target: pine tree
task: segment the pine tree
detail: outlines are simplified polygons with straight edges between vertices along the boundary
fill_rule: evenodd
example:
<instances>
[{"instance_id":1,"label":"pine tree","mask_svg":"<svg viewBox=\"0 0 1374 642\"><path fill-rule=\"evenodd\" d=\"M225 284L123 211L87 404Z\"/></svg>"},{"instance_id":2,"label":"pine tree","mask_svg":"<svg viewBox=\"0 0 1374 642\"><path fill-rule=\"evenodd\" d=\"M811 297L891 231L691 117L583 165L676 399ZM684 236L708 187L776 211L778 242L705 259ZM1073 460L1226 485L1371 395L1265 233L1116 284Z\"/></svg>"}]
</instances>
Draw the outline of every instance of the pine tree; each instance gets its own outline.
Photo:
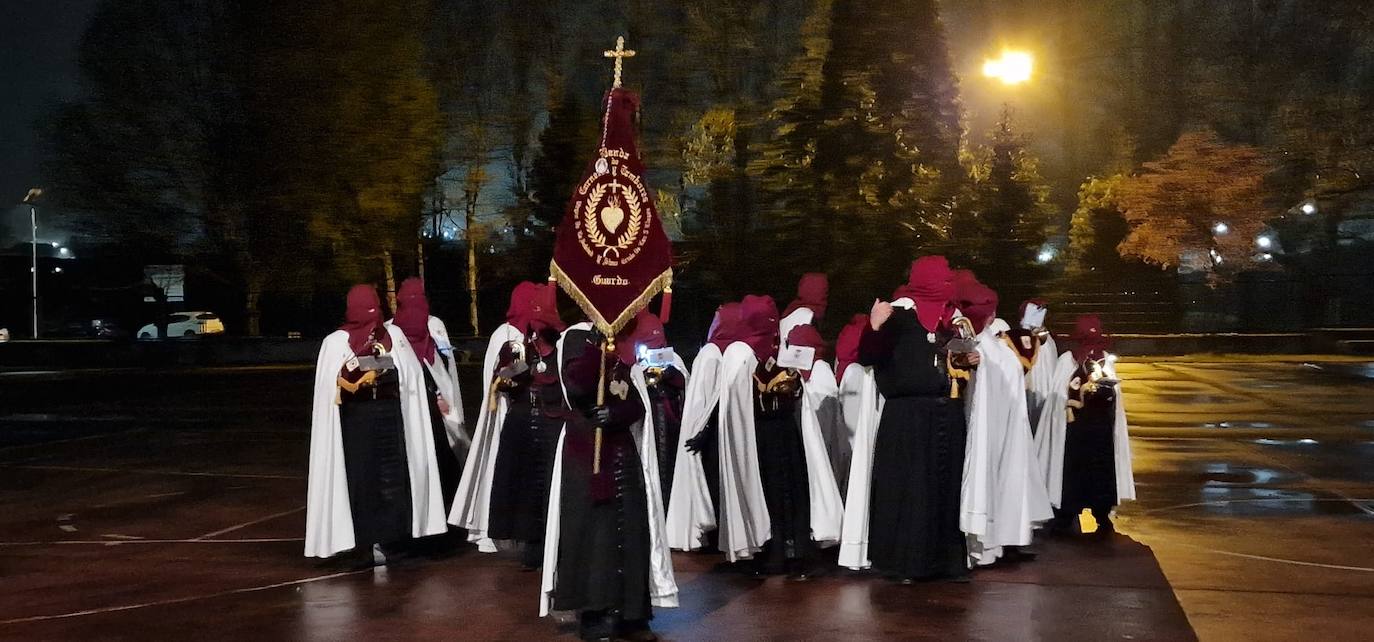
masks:
<instances>
[{"instance_id":1,"label":"pine tree","mask_svg":"<svg viewBox=\"0 0 1374 642\"><path fill-rule=\"evenodd\" d=\"M1049 189L1038 170L1039 160L1029 151L1026 138L1013 129L1010 109L1006 108L991 136L991 143L973 153L969 163L969 183L959 205L950 243L956 255L972 267L982 280L1002 291L1003 298L1009 301L1032 295L1048 271L1040 253L1046 250L1057 210L1049 200Z\"/></svg>"},{"instance_id":2,"label":"pine tree","mask_svg":"<svg viewBox=\"0 0 1374 642\"><path fill-rule=\"evenodd\" d=\"M957 158L962 133L956 83L935 2L873 3L850 0L820 0L802 29L802 51L781 78L785 91L769 116L770 136L751 168L763 179L768 219L807 247L806 267L827 269L843 287L832 292L839 306L857 309L899 281L905 265L917 252L936 250L947 236L952 202L963 176Z\"/></svg>"}]
</instances>

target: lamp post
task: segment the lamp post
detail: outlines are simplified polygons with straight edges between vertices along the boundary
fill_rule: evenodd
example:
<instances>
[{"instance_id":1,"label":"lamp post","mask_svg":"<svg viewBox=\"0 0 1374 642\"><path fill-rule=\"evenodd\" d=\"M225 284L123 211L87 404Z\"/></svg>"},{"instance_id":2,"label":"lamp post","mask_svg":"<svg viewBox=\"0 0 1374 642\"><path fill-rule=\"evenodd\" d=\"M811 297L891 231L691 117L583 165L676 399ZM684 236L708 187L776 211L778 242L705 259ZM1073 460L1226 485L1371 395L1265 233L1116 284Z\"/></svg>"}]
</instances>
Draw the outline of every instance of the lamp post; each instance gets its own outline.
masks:
<instances>
[{"instance_id":1,"label":"lamp post","mask_svg":"<svg viewBox=\"0 0 1374 642\"><path fill-rule=\"evenodd\" d=\"M29 205L31 216L31 274L32 296L32 336L35 340L40 337L39 326L39 308L38 285L37 252L37 215L36 200L42 195L42 189L36 187L29 190L21 203Z\"/></svg>"}]
</instances>

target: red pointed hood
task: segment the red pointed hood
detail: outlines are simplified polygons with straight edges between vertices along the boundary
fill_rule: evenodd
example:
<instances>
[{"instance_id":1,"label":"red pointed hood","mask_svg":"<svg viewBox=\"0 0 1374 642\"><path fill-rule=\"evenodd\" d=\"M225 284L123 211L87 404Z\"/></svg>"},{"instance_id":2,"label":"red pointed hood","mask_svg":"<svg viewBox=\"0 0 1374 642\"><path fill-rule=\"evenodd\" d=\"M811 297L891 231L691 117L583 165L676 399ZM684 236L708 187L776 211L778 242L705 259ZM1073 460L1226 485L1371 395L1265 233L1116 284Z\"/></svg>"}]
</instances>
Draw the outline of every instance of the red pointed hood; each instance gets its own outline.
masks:
<instances>
[{"instance_id":1,"label":"red pointed hood","mask_svg":"<svg viewBox=\"0 0 1374 642\"><path fill-rule=\"evenodd\" d=\"M641 347L649 349L660 349L668 346L665 329L662 323L657 316L645 309L638 313L632 326L623 331L616 341L618 357L626 365L632 365L638 360L638 351Z\"/></svg>"},{"instance_id":2,"label":"red pointed hood","mask_svg":"<svg viewBox=\"0 0 1374 642\"><path fill-rule=\"evenodd\" d=\"M758 359L764 361L776 354L778 343L779 312L775 300L770 296L747 295L741 302L741 310L747 334L743 341L749 344Z\"/></svg>"},{"instance_id":3,"label":"red pointed hood","mask_svg":"<svg viewBox=\"0 0 1374 642\"><path fill-rule=\"evenodd\" d=\"M908 298L914 301L917 317L924 328L930 332L934 332L947 325L953 310L954 287L953 282L954 273L950 268L947 260L942 256L925 256L912 263L908 282L894 292L893 299Z\"/></svg>"},{"instance_id":4,"label":"red pointed hood","mask_svg":"<svg viewBox=\"0 0 1374 642\"><path fill-rule=\"evenodd\" d=\"M859 345L865 329L869 324L869 317L865 314L857 314L852 317L850 322L840 331L836 342L837 376L842 378L849 365L858 361Z\"/></svg>"},{"instance_id":5,"label":"red pointed hood","mask_svg":"<svg viewBox=\"0 0 1374 642\"><path fill-rule=\"evenodd\" d=\"M807 273L802 275L798 285L797 297L786 307L781 316L785 318L799 308L808 308L813 312L814 316L813 322L819 322L823 317L828 304L828 276L823 273Z\"/></svg>"},{"instance_id":6,"label":"red pointed hood","mask_svg":"<svg viewBox=\"0 0 1374 642\"><path fill-rule=\"evenodd\" d=\"M562 332L566 327L558 314L556 303L556 288L550 284L543 285L525 281L514 287L506 316L509 323L522 333L547 329L552 329Z\"/></svg>"},{"instance_id":7,"label":"red pointed hood","mask_svg":"<svg viewBox=\"0 0 1374 642\"><path fill-rule=\"evenodd\" d=\"M402 282L397 294L397 308L393 322L405 335L418 357L427 363L433 363L437 352L437 346L429 330L428 323L430 312L423 281L417 277L411 277Z\"/></svg>"},{"instance_id":8,"label":"red pointed hood","mask_svg":"<svg viewBox=\"0 0 1374 642\"><path fill-rule=\"evenodd\" d=\"M345 322L340 329L348 333L350 347L356 355L367 355L372 353L372 343L384 336L381 303L375 288L370 285L360 284L352 287L347 294Z\"/></svg>"},{"instance_id":9,"label":"red pointed hood","mask_svg":"<svg viewBox=\"0 0 1374 642\"><path fill-rule=\"evenodd\" d=\"M708 335L708 341L723 351L732 343L743 340L747 335L747 330L744 324L742 305L736 301L721 305L718 309L711 329Z\"/></svg>"},{"instance_id":10,"label":"red pointed hood","mask_svg":"<svg viewBox=\"0 0 1374 642\"><path fill-rule=\"evenodd\" d=\"M1111 346L1112 341L1104 332L1100 318L1095 314L1083 314L1076 319L1075 327L1071 335L1074 358L1080 362L1086 359L1102 359Z\"/></svg>"},{"instance_id":11,"label":"red pointed hood","mask_svg":"<svg viewBox=\"0 0 1374 642\"><path fill-rule=\"evenodd\" d=\"M996 317L998 297L995 291L974 279L969 271L964 278L957 278L956 298L959 309L973 324L976 331L981 332Z\"/></svg>"}]
</instances>

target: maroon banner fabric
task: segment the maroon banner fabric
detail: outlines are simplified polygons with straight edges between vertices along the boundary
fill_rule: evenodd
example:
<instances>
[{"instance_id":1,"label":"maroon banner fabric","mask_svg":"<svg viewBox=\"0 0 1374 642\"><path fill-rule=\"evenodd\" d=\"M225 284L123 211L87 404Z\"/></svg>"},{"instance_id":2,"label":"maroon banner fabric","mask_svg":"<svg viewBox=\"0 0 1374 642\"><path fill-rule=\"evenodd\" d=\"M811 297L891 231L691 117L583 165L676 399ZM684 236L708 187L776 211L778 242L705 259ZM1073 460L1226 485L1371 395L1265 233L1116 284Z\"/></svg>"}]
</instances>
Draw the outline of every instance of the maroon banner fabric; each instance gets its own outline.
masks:
<instances>
[{"instance_id":1,"label":"maroon banner fabric","mask_svg":"<svg viewBox=\"0 0 1374 642\"><path fill-rule=\"evenodd\" d=\"M558 231L550 275L606 336L614 336L661 291L671 287L672 271L671 244L662 226L653 199L643 179L644 168L635 144L635 123L639 98L627 90L616 88L607 94L602 141L596 156L572 196Z\"/></svg>"}]
</instances>

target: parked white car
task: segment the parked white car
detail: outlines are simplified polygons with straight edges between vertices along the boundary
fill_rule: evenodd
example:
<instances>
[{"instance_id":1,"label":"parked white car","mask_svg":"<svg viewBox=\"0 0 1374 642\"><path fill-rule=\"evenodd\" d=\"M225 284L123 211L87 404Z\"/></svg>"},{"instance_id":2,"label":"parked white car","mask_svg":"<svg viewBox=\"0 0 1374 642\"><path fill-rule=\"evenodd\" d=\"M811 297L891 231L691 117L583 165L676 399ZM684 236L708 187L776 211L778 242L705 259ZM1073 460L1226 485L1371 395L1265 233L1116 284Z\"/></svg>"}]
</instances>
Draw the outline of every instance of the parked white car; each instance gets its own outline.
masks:
<instances>
[{"instance_id":1,"label":"parked white car","mask_svg":"<svg viewBox=\"0 0 1374 642\"><path fill-rule=\"evenodd\" d=\"M170 315L167 322L167 332L169 337L192 337L200 335L224 333L225 329L222 321L215 313L200 311L177 313ZM149 324L142 327L137 334L138 339L149 339L160 338L158 326L154 324Z\"/></svg>"}]
</instances>

